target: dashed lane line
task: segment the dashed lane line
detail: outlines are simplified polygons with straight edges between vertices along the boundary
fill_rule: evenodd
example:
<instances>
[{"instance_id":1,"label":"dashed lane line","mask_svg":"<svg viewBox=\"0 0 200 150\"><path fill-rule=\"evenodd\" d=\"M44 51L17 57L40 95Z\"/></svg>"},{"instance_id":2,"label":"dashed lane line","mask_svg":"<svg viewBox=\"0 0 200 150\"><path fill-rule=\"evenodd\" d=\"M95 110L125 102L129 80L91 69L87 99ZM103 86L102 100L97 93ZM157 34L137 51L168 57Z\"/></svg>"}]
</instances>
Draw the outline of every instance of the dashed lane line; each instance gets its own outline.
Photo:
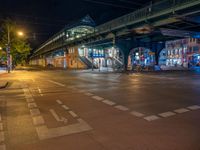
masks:
<instances>
[{"instance_id":1,"label":"dashed lane line","mask_svg":"<svg viewBox=\"0 0 200 150\"><path fill-rule=\"evenodd\" d=\"M42 96L43 96L41 89L38 87L38 91L41 97Z\"/></svg>"},{"instance_id":2,"label":"dashed lane line","mask_svg":"<svg viewBox=\"0 0 200 150\"><path fill-rule=\"evenodd\" d=\"M0 123L0 131L3 131L3 123Z\"/></svg>"},{"instance_id":3,"label":"dashed lane line","mask_svg":"<svg viewBox=\"0 0 200 150\"><path fill-rule=\"evenodd\" d=\"M143 118L148 121L152 121L160 119L161 118L155 115L151 115Z\"/></svg>"},{"instance_id":4,"label":"dashed lane line","mask_svg":"<svg viewBox=\"0 0 200 150\"><path fill-rule=\"evenodd\" d=\"M130 114L135 116L138 117L143 117L146 116L142 113L135 111L131 111Z\"/></svg>"},{"instance_id":5,"label":"dashed lane line","mask_svg":"<svg viewBox=\"0 0 200 150\"><path fill-rule=\"evenodd\" d=\"M31 98L26 98L27 103L31 103L35 101L34 100L31 96Z\"/></svg>"},{"instance_id":6,"label":"dashed lane line","mask_svg":"<svg viewBox=\"0 0 200 150\"><path fill-rule=\"evenodd\" d=\"M47 81L55 84L60 86L65 87L66 85L61 83L50 80L47 80Z\"/></svg>"},{"instance_id":7,"label":"dashed lane line","mask_svg":"<svg viewBox=\"0 0 200 150\"><path fill-rule=\"evenodd\" d=\"M168 111L169 112L160 113L159 116L164 117L164 118L176 115L176 113Z\"/></svg>"},{"instance_id":8,"label":"dashed lane line","mask_svg":"<svg viewBox=\"0 0 200 150\"><path fill-rule=\"evenodd\" d=\"M30 113L32 117L35 116L41 115L40 114L40 113L39 109L35 108L34 109L30 109Z\"/></svg>"},{"instance_id":9,"label":"dashed lane line","mask_svg":"<svg viewBox=\"0 0 200 150\"><path fill-rule=\"evenodd\" d=\"M85 91L87 90L78 90L78 92L83 93L87 92ZM75 87L74 86L74 88L75 88Z\"/></svg>"},{"instance_id":10,"label":"dashed lane line","mask_svg":"<svg viewBox=\"0 0 200 150\"><path fill-rule=\"evenodd\" d=\"M1 131L0 134L0 142L4 142L5 138L5 136L4 131Z\"/></svg>"},{"instance_id":11,"label":"dashed lane line","mask_svg":"<svg viewBox=\"0 0 200 150\"><path fill-rule=\"evenodd\" d=\"M30 109L37 108L37 104L35 103L28 103L28 108Z\"/></svg>"},{"instance_id":12,"label":"dashed lane line","mask_svg":"<svg viewBox=\"0 0 200 150\"><path fill-rule=\"evenodd\" d=\"M200 109L200 106L196 105L191 105L193 106L186 107L191 110L196 110Z\"/></svg>"},{"instance_id":13,"label":"dashed lane line","mask_svg":"<svg viewBox=\"0 0 200 150\"><path fill-rule=\"evenodd\" d=\"M93 96L94 94L88 92L83 94L87 95L85 96Z\"/></svg>"},{"instance_id":14,"label":"dashed lane line","mask_svg":"<svg viewBox=\"0 0 200 150\"><path fill-rule=\"evenodd\" d=\"M73 117L75 118L79 116L78 115L72 111L68 111L72 116Z\"/></svg>"},{"instance_id":15,"label":"dashed lane line","mask_svg":"<svg viewBox=\"0 0 200 150\"><path fill-rule=\"evenodd\" d=\"M62 103L62 101L58 100L56 100L57 103L61 105Z\"/></svg>"},{"instance_id":16,"label":"dashed lane line","mask_svg":"<svg viewBox=\"0 0 200 150\"><path fill-rule=\"evenodd\" d=\"M108 105L112 106L116 104L115 102L108 100L103 100L102 102Z\"/></svg>"},{"instance_id":17,"label":"dashed lane line","mask_svg":"<svg viewBox=\"0 0 200 150\"><path fill-rule=\"evenodd\" d=\"M99 101L103 100L105 99L99 96L92 96L92 98Z\"/></svg>"},{"instance_id":18,"label":"dashed lane line","mask_svg":"<svg viewBox=\"0 0 200 150\"><path fill-rule=\"evenodd\" d=\"M116 108L122 111L128 111L130 109L126 107L121 105L116 105L118 106L113 106Z\"/></svg>"},{"instance_id":19,"label":"dashed lane line","mask_svg":"<svg viewBox=\"0 0 200 150\"><path fill-rule=\"evenodd\" d=\"M65 106L67 105L62 105L62 106L65 110L69 110L69 107Z\"/></svg>"},{"instance_id":20,"label":"dashed lane line","mask_svg":"<svg viewBox=\"0 0 200 150\"><path fill-rule=\"evenodd\" d=\"M42 116L34 116L36 117L32 117L33 121L33 124L36 126L40 125L44 125L45 123L45 122Z\"/></svg>"},{"instance_id":21,"label":"dashed lane line","mask_svg":"<svg viewBox=\"0 0 200 150\"><path fill-rule=\"evenodd\" d=\"M174 110L174 112L179 113L184 113L189 111L191 111L185 108L182 108Z\"/></svg>"}]
</instances>

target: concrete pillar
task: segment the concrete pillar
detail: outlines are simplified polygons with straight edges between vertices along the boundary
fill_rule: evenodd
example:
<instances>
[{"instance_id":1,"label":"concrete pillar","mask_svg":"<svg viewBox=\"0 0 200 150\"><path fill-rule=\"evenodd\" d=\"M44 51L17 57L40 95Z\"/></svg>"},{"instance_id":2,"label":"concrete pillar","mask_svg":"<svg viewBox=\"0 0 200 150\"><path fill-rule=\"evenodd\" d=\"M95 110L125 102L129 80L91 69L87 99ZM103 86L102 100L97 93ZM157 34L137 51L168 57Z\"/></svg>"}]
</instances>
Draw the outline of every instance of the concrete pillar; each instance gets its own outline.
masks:
<instances>
[{"instance_id":1,"label":"concrete pillar","mask_svg":"<svg viewBox=\"0 0 200 150\"><path fill-rule=\"evenodd\" d=\"M158 43L153 43L152 46L153 51L154 49L155 55L155 64L158 65L159 63L159 57L160 53L165 47L165 42L156 42Z\"/></svg>"},{"instance_id":2,"label":"concrete pillar","mask_svg":"<svg viewBox=\"0 0 200 150\"><path fill-rule=\"evenodd\" d=\"M123 55L123 60L124 68L123 66L124 71L127 71L128 63L128 58L130 51L133 47L136 47L137 43L137 42L133 37L132 39L124 40L125 39L121 40L123 39L116 40L116 45L121 51Z\"/></svg>"}]
</instances>

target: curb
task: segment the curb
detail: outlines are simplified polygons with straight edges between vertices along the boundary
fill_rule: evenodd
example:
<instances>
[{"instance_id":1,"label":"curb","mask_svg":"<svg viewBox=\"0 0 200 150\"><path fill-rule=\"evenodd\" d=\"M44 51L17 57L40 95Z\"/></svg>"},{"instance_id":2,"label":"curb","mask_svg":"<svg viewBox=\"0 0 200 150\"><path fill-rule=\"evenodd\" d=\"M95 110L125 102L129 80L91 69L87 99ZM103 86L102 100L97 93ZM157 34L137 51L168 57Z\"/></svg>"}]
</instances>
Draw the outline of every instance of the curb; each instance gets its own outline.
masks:
<instances>
[{"instance_id":1,"label":"curb","mask_svg":"<svg viewBox=\"0 0 200 150\"><path fill-rule=\"evenodd\" d=\"M8 82L5 82L5 84L1 86L0 85L0 89L6 88L8 86Z\"/></svg>"}]
</instances>

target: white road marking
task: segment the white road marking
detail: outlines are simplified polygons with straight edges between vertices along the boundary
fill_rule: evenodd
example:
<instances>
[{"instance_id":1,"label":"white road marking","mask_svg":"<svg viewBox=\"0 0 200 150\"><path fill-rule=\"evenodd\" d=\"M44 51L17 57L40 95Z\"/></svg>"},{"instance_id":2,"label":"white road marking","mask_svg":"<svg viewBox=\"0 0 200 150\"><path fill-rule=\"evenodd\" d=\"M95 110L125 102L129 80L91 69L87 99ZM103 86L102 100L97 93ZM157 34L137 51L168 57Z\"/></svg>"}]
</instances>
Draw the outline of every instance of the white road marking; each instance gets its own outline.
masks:
<instances>
[{"instance_id":1,"label":"white road marking","mask_svg":"<svg viewBox=\"0 0 200 150\"><path fill-rule=\"evenodd\" d=\"M114 107L116 108L123 111L128 111L130 109L126 107L121 105L118 105Z\"/></svg>"},{"instance_id":2,"label":"white road marking","mask_svg":"<svg viewBox=\"0 0 200 150\"><path fill-rule=\"evenodd\" d=\"M24 93L28 93L30 91L27 89L23 89Z\"/></svg>"},{"instance_id":3,"label":"white road marking","mask_svg":"<svg viewBox=\"0 0 200 150\"><path fill-rule=\"evenodd\" d=\"M6 150L6 148L5 144L1 144L0 146L0 150Z\"/></svg>"},{"instance_id":4,"label":"white road marking","mask_svg":"<svg viewBox=\"0 0 200 150\"><path fill-rule=\"evenodd\" d=\"M148 121L152 121L160 119L161 118L155 115L151 115L151 116L144 117L144 119Z\"/></svg>"},{"instance_id":5,"label":"white road marking","mask_svg":"<svg viewBox=\"0 0 200 150\"><path fill-rule=\"evenodd\" d=\"M77 119L78 121L78 123L72 124L66 126L55 128L47 128L47 126L40 126L36 127L36 129L38 136L40 140L50 139L51 138L58 137L62 136L67 135L78 133L80 133L86 131L92 130L92 129L85 121L81 119Z\"/></svg>"},{"instance_id":6,"label":"white road marking","mask_svg":"<svg viewBox=\"0 0 200 150\"><path fill-rule=\"evenodd\" d=\"M65 106L67 105L62 105L62 106L65 110L69 110L69 107Z\"/></svg>"},{"instance_id":7,"label":"white road marking","mask_svg":"<svg viewBox=\"0 0 200 150\"><path fill-rule=\"evenodd\" d=\"M104 99L104 98L97 96L92 96L93 99L100 101Z\"/></svg>"},{"instance_id":8,"label":"white road marking","mask_svg":"<svg viewBox=\"0 0 200 150\"><path fill-rule=\"evenodd\" d=\"M83 94L87 95L85 96L93 96L94 94L88 92Z\"/></svg>"},{"instance_id":9,"label":"white road marking","mask_svg":"<svg viewBox=\"0 0 200 150\"><path fill-rule=\"evenodd\" d=\"M0 131L3 131L3 123L0 123Z\"/></svg>"},{"instance_id":10,"label":"white road marking","mask_svg":"<svg viewBox=\"0 0 200 150\"><path fill-rule=\"evenodd\" d=\"M164 118L176 115L176 113L172 112L169 111L169 112L160 113L159 116L164 117Z\"/></svg>"},{"instance_id":11,"label":"white road marking","mask_svg":"<svg viewBox=\"0 0 200 150\"><path fill-rule=\"evenodd\" d=\"M83 93L87 92L85 91L87 90L78 90L78 92Z\"/></svg>"},{"instance_id":12,"label":"white road marking","mask_svg":"<svg viewBox=\"0 0 200 150\"><path fill-rule=\"evenodd\" d=\"M184 113L190 111L190 110L183 108L178 109L174 110L174 112L179 113Z\"/></svg>"},{"instance_id":13,"label":"white road marking","mask_svg":"<svg viewBox=\"0 0 200 150\"><path fill-rule=\"evenodd\" d=\"M146 116L142 113L136 111L132 111L131 113L130 111L130 114L135 116L138 117L142 117Z\"/></svg>"},{"instance_id":14,"label":"white road marking","mask_svg":"<svg viewBox=\"0 0 200 150\"><path fill-rule=\"evenodd\" d=\"M31 116L35 116L40 115L40 113L39 109L30 109Z\"/></svg>"},{"instance_id":15,"label":"white road marking","mask_svg":"<svg viewBox=\"0 0 200 150\"><path fill-rule=\"evenodd\" d=\"M68 121L68 119L63 117L59 117L57 113L56 114L55 110L51 109L49 110L55 119L56 121L61 122L67 123Z\"/></svg>"},{"instance_id":16,"label":"white road marking","mask_svg":"<svg viewBox=\"0 0 200 150\"><path fill-rule=\"evenodd\" d=\"M103 100L102 102L111 106L115 105L116 103L112 101L108 100Z\"/></svg>"},{"instance_id":17,"label":"white road marking","mask_svg":"<svg viewBox=\"0 0 200 150\"><path fill-rule=\"evenodd\" d=\"M0 133L0 142L4 142L5 138L4 133L2 130Z\"/></svg>"},{"instance_id":18,"label":"white road marking","mask_svg":"<svg viewBox=\"0 0 200 150\"><path fill-rule=\"evenodd\" d=\"M58 100L56 100L57 103L61 105L62 103L63 105L62 101Z\"/></svg>"},{"instance_id":19,"label":"white road marking","mask_svg":"<svg viewBox=\"0 0 200 150\"><path fill-rule=\"evenodd\" d=\"M36 108L37 106L37 104L35 103L28 103L28 108L33 109L31 108Z\"/></svg>"},{"instance_id":20,"label":"white road marking","mask_svg":"<svg viewBox=\"0 0 200 150\"><path fill-rule=\"evenodd\" d=\"M65 124L68 123L68 119L64 117L61 117L61 121L65 123Z\"/></svg>"},{"instance_id":21,"label":"white road marking","mask_svg":"<svg viewBox=\"0 0 200 150\"><path fill-rule=\"evenodd\" d=\"M40 95L40 96L44 96L43 95L40 88L38 86L38 91Z\"/></svg>"},{"instance_id":22,"label":"white road marking","mask_svg":"<svg viewBox=\"0 0 200 150\"><path fill-rule=\"evenodd\" d=\"M26 98L26 100L29 104L30 103L34 102L34 99L31 97L32 98Z\"/></svg>"},{"instance_id":23,"label":"white road marking","mask_svg":"<svg viewBox=\"0 0 200 150\"><path fill-rule=\"evenodd\" d=\"M46 80L48 81L55 84L60 86L65 87L66 85L61 83L50 80Z\"/></svg>"},{"instance_id":24,"label":"white road marking","mask_svg":"<svg viewBox=\"0 0 200 150\"><path fill-rule=\"evenodd\" d=\"M73 117L75 118L79 116L78 115L72 111L69 111L69 112L72 116Z\"/></svg>"},{"instance_id":25,"label":"white road marking","mask_svg":"<svg viewBox=\"0 0 200 150\"><path fill-rule=\"evenodd\" d=\"M33 123L35 126L40 125L46 124L45 123L45 122L42 116L35 116L37 117L32 117L33 121Z\"/></svg>"},{"instance_id":26,"label":"white road marking","mask_svg":"<svg viewBox=\"0 0 200 150\"><path fill-rule=\"evenodd\" d=\"M196 110L200 109L200 106L198 105L194 105L187 107L187 108L191 110Z\"/></svg>"},{"instance_id":27,"label":"white road marking","mask_svg":"<svg viewBox=\"0 0 200 150\"><path fill-rule=\"evenodd\" d=\"M53 116L56 120L57 121L58 121L59 123L60 119L56 112L52 109L49 110Z\"/></svg>"},{"instance_id":28,"label":"white road marking","mask_svg":"<svg viewBox=\"0 0 200 150\"><path fill-rule=\"evenodd\" d=\"M26 93L25 98L28 99L32 98L32 96L29 92L29 94Z\"/></svg>"}]
</instances>

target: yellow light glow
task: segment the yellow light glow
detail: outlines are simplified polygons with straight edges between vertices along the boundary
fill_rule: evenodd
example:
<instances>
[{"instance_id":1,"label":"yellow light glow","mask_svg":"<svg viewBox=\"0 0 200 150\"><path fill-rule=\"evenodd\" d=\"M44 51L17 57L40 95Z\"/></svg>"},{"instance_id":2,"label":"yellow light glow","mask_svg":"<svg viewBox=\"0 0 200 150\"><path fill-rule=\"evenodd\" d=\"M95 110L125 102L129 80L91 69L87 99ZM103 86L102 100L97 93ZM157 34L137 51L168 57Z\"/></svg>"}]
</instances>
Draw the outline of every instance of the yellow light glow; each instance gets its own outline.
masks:
<instances>
[{"instance_id":1,"label":"yellow light glow","mask_svg":"<svg viewBox=\"0 0 200 150\"><path fill-rule=\"evenodd\" d=\"M22 31L18 31L18 35L20 36L24 36L24 33Z\"/></svg>"}]
</instances>

